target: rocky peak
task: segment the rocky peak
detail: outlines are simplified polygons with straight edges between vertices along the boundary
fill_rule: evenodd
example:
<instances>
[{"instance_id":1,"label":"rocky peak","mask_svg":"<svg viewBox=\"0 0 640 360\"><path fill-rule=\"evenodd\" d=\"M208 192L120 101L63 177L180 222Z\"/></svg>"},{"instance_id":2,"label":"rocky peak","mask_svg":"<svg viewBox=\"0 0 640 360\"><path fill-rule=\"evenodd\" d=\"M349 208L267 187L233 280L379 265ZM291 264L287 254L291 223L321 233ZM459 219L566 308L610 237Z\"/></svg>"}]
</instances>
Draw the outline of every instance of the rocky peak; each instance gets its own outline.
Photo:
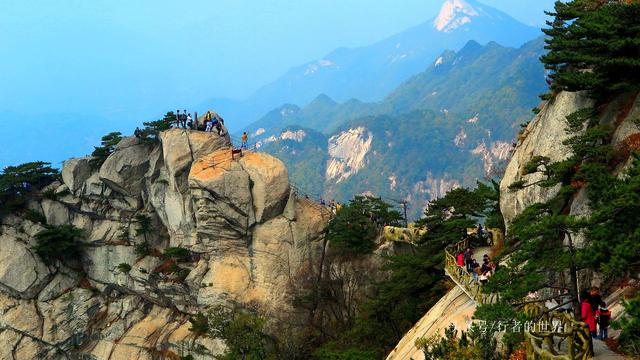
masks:
<instances>
[{"instance_id":1,"label":"rocky peak","mask_svg":"<svg viewBox=\"0 0 640 360\"><path fill-rule=\"evenodd\" d=\"M472 22L472 18L480 16L480 11L473 6L468 1L462 0L446 0L441 8L440 12L434 20L433 23L434 28L442 32L450 32L464 25Z\"/></svg>"},{"instance_id":2,"label":"rocky peak","mask_svg":"<svg viewBox=\"0 0 640 360\"><path fill-rule=\"evenodd\" d=\"M289 184L287 169L280 160L262 153L233 154L230 139L210 133L173 129L160 134L158 143L147 143L133 137L124 139L98 170L91 170L88 157L64 161L62 182L49 186L56 196L32 201L29 208L42 214L49 225L73 225L84 232L80 272L61 263L45 264L32 250L36 235L44 226L16 216L6 217L0 227L0 246L7 251L0 252L0 358L41 358L152 359L162 352L164 358L178 358L197 350L199 358L210 359L224 351L225 345L219 340L193 336L189 329L188 317L212 305L225 303L256 304L267 313L279 313L290 309L290 276L317 266L324 250L322 238L329 218L326 210L294 195ZM183 248L186 258L177 260L162 254L169 247ZM139 216L147 217L151 225L151 232L140 233Z\"/></svg>"}]
</instances>

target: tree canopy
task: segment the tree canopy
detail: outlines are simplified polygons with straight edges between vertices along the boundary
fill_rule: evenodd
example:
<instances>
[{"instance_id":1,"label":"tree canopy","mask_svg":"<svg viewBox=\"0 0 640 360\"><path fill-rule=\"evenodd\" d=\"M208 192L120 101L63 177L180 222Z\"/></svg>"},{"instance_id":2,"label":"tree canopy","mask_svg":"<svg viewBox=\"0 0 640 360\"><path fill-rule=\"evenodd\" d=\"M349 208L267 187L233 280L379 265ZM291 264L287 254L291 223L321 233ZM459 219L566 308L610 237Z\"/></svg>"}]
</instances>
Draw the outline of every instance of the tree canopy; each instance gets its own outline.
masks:
<instances>
[{"instance_id":1,"label":"tree canopy","mask_svg":"<svg viewBox=\"0 0 640 360\"><path fill-rule=\"evenodd\" d=\"M25 205L30 195L59 179L59 173L57 169L52 168L50 163L42 162L32 162L14 166L6 167L0 174L0 218L15 211L22 209Z\"/></svg>"}]
</instances>

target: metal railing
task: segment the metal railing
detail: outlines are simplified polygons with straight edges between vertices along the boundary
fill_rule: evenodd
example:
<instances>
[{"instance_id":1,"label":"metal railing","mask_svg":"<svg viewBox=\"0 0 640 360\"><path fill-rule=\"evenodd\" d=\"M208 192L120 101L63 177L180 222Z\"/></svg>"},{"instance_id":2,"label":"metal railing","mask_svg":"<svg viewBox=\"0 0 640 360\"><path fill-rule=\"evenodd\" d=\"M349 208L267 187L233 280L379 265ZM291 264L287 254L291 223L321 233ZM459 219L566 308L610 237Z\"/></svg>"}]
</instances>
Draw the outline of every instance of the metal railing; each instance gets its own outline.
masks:
<instances>
[{"instance_id":1,"label":"metal railing","mask_svg":"<svg viewBox=\"0 0 640 360\"><path fill-rule=\"evenodd\" d=\"M588 327L585 323L575 320L570 313L555 311L550 312L537 303L525 305L525 312L531 317L537 319L537 323L547 325L543 327L539 326L525 332L527 359L540 360L583 360L590 359L593 353L592 346L592 341Z\"/></svg>"},{"instance_id":2,"label":"metal railing","mask_svg":"<svg viewBox=\"0 0 640 360\"><path fill-rule=\"evenodd\" d=\"M495 293L484 293L480 282L475 280L472 274L467 271L466 267L458 266L456 256L469 247L469 239L465 239L455 244L449 246L445 248L445 271L450 278L475 302L478 304L487 304L496 303L499 299L499 294Z\"/></svg>"},{"instance_id":3,"label":"metal railing","mask_svg":"<svg viewBox=\"0 0 640 360\"><path fill-rule=\"evenodd\" d=\"M545 326L534 326L524 331L527 360L587 360L593 355L592 342L588 326L584 323L576 320L569 313L558 311L548 311L538 303L529 303L524 308L524 312L530 317L536 319L535 324L545 324ZM469 247L469 240L466 239L445 248L445 272L476 304L480 305L496 303L499 299L499 293L486 293L482 291L482 284L474 279L467 269L458 265L456 256Z\"/></svg>"}]
</instances>

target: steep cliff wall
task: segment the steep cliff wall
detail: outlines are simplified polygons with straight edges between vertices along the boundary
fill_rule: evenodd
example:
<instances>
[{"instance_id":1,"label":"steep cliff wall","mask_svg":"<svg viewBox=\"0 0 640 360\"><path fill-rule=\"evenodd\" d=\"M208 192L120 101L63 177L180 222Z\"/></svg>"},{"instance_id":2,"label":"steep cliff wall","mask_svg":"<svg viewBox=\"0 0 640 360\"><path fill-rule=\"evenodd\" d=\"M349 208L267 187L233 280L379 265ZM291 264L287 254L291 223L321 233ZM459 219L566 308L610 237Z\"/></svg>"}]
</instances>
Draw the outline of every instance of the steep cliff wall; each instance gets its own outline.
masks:
<instances>
[{"instance_id":1,"label":"steep cliff wall","mask_svg":"<svg viewBox=\"0 0 640 360\"><path fill-rule=\"evenodd\" d=\"M422 337L427 338L436 335L442 335L443 331L452 324L458 329L467 330L472 322L472 317L476 309L476 305L462 289L457 286L453 288L443 297L426 313L424 317L417 322L412 329L407 332L392 352L388 355L387 360L424 360L424 353L419 349L415 345L416 340Z\"/></svg>"},{"instance_id":2,"label":"steep cliff wall","mask_svg":"<svg viewBox=\"0 0 640 360\"><path fill-rule=\"evenodd\" d=\"M580 109L593 106L593 101L582 93L562 92L547 104L544 108L530 123L516 146L501 183L501 209L507 225L528 206L550 200L558 193L560 187L544 188L536 185L517 190L508 189L510 185L523 179L530 185L542 179L542 173L524 174L524 165L536 156L545 156L550 158L552 162L563 160L571 156L571 149L561 143L571 136L566 132L567 126L566 116ZM415 347L415 340L421 337L427 337L440 333L451 324L462 330L467 330L476 305L457 287L447 293L403 338L389 355L388 360L423 359L425 355ZM629 163L629 155L634 150L640 150L640 97L636 94L626 94L598 109L600 124L609 125L614 129L611 141L615 150L617 166L612 170L619 175ZM572 200L570 213L576 215L585 215L590 213L588 197L583 187ZM620 316L622 311L619 300L622 289L610 295L606 300L615 317ZM586 281L593 285L599 285L597 277L590 272L581 274L581 280ZM611 352L599 342L596 348L596 354L607 354Z\"/></svg>"},{"instance_id":3,"label":"steep cliff wall","mask_svg":"<svg viewBox=\"0 0 640 360\"><path fill-rule=\"evenodd\" d=\"M91 170L88 157L65 161L62 172L63 182L52 184L48 190L56 196L32 201L28 207L44 215L49 226L71 224L85 231L83 255L72 264L46 264L34 253L35 237L45 226L17 216L5 217L0 229L0 359L71 358L83 354L93 359L141 359L166 358L174 355L199 354L201 359L209 359L225 350L222 341L195 336L189 330L188 316L211 305L228 302L255 303L268 314L289 310L289 282L294 274L319 263L323 250L323 233L328 221L328 211L291 194L287 170L280 161L268 155L249 152L232 159L229 139L209 133L173 129L161 134L159 143L150 144L126 137L98 170ZM160 255L167 247L181 247L189 251L188 259L178 262ZM142 234L137 220L140 215L150 218L152 231ZM151 246L148 252L135 251L147 242ZM121 264L130 265L130 271L123 271Z\"/></svg>"},{"instance_id":4,"label":"steep cliff wall","mask_svg":"<svg viewBox=\"0 0 640 360\"><path fill-rule=\"evenodd\" d=\"M583 93L561 92L543 108L541 112L530 122L523 135L523 139L517 144L501 182L501 209L507 225L526 208L531 205L548 201L558 193L560 185L550 188L545 188L536 185L516 190L509 189L510 185L523 179L528 184L532 184L542 179L543 174L539 172L524 175L524 166L536 156L548 156L552 162L563 160L571 156L571 149L562 143L572 135L566 133L567 125L566 117L577 110L593 106L593 101ZM640 120L640 98L635 94L620 97L597 110L601 124L615 128L611 141L617 155L622 156L619 167L615 170L618 174L628 162L628 156L632 150L638 150L637 135L640 131L638 124ZM573 200L570 214L583 215L588 213L588 201L582 189Z\"/></svg>"}]
</instances>

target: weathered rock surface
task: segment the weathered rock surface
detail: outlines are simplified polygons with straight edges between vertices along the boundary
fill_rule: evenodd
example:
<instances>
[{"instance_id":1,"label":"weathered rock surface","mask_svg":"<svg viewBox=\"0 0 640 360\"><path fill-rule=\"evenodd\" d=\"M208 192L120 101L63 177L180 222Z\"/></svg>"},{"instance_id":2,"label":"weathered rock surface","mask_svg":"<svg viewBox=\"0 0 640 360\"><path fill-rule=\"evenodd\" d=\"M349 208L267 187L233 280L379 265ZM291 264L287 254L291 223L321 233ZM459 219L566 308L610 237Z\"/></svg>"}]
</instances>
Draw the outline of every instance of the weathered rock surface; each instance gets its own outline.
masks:
<instances>
[{"instance_id":1,"label":"weathered rock surface","mask_svg":"<svg viewBox=\"0 0 640 360\"><path fill-rule=\"evenodd\" d=\"M72 159L63 164L63 183L50 186L57 195L55 199L41 199L29 204L31 210L41 212L49 225L71 224L85 231L82 256L72 265L83 269L73 269L58 262L47 267L31 249L42 226L14 216L6 217L0 227L0 342L0 358L44 358L145 359L174 358L191 354L200 359L211 359L225 350L225 344L220 340L195 336L190 330L189 316L212 305L228 302L257 303L264 311L281 312L290 307L290 277L309 267L317 266L323 251L323 233L328 221L328 211L291 194L286 167L280 161L264 154L246 153L232 159L230 139L216 134L173 129L161 134L159 144L146 144L135 138L124 138L98 171L91 171L88 158ZM177 261L161 256L165 248L178 246L190 250L190 259ZM141 231L140 215L150 221L149 231Z\"/></svg>"},{"instance_id":2,"label":"weathered rock surface","mask_svg":"<svg viewBox=\"0 0 640 360\"><path fill-rule=\"evenodd\" d=\"M99 176L101 181L115 191L123 195L135 198L139 196L142 189L142 184L144 180L144 176L149 167L149 158L151 151L150 145L141 143L130 138L126 138L121 141L127 144L119 147L109 156L100 168Z\"/></svg>"},{"instance_id":3,"label":"weathered rock surface","mask_svg":"<svg viewBox=\"0 0 640 360\"><path fill-rule=\"evenodd\" d=\"M571 156L571 149L562 143L573 135L566 132L567 126L566 117L577 110L593 106L593 101L583 93L560 92L552 102L551 100L531 122L525 132L525 138L517 145L501 182L501 209L507 225L519 214L530 205L545 202L553 198L559 190L559 185L551 188L544 188L538 185L528 186L521 190L513 191L508 188L513 183L523 180L528 184L533 184L544 178L541 172L523 175L524 166L536 156L546 156L553 162L563 160ZM613 127L612 143L621 166L616 170L619 174L628 162L628 157L632 151L640 149L640 128L637 123L640 118L640 97L636 94L622 96L597 111L601 124ZM573 200L570 213L578 215L589 215L588 200L582 190Z\"/></svg>"},{"instance_id":4,"label":"weathered rock surface","mask_svg":"<svg viewBox=\"0 0 640 360\"><path fill-rule=\"evenodd\" d=\"M559 190L559 186L548 188L537 186L529 186L521 190L513 191L507 187L518 181L523 180L530 184L534 183L543 179L543 175L539 172L531 174L523 175L524 166L535 156L548 156L552 162L563 160L570 156L570 149L561 143L572 135L566 132L567 126L566 117L575 111L594 105L584 94L563 92L545 106L543 110L533 119L525 131L526 138L517 146L507 167L501 183L501 209L506 222L510 223L516 215L532 204L547 201L554 197Z\"/></svg>"},{"instance_id":5,"label":"weathered rock surface","mask_svg":"<svg viewBox=\"0 0 640 360\"><path fill-rule=\"evenodd\" d=\"M5 292L15 297L27 299L36 297L39 291L45 287L50 279L51 273L47 266L41 261L39 257L30 250L29 245L25 241L7 234L0 234L0 268L0 289Z\"/></svg>"},{"instance_id":6,"label":"weathered rock surface","mask_svg":"<svg viewBox=\"0 0 640 360\"><path fill-rule=\"evenodd\" d=\"M424 360L424 353L415 344L416 340L420 338L428 338L435 335L443 335L446 328L453 324L460 331L467 331L472 322L473 315L476 309L476 304L458 287L454 287L431 308L424 317L419 320L413 328L409 330L398 344L387 357L387 360Z\"/></svg>"},{"instance_id":7,"label":"weathered rock surface","mask_svg":"<svg viewBox=\"0 0 640 360\"><path fill-rule=\"evenodd\" d=\"M64 182L68 187L70 191L74 193L78 190L81 189L84 183L91 175L91 169L89 163L91 157L86 157L84 158L75 158L67 160L63 163L62 172L62 178Z\"/></svg>"}]
</instances>

